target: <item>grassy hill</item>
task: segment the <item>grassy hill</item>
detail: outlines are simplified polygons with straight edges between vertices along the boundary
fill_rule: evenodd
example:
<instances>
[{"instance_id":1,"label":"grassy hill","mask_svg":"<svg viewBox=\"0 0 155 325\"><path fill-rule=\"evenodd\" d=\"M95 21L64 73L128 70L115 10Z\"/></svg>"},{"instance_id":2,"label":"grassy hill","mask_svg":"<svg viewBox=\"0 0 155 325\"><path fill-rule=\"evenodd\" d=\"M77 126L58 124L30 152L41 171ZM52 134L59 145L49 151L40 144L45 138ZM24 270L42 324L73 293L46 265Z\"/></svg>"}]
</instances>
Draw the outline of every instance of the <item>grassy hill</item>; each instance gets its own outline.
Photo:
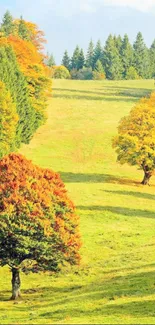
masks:
<instances>
[{"instance_id":1,"label":"grassy hill","mask_svg":"<svg viewBox=\"0 0 155 325\"><path fill-rule=\"evenodd\" d=\"M81 218L81 230L83 245L81 250L82 262L79 269L75 268L63 272L59 275L53 276L49 274L35 275L22 275L22 284L23 300L18 302L8 302L11 276L8 269L0 269L1 282L0 297L0 323L7 324L144 324L155 324L155 180L155 176L151 181L151 187L139 185L143 176L143 172L127 165L121 166L116 162L116 155L111 146L111 139L116 133L119 119L127 114L136 102L142 97L150 93L154 86L153 81L101 81L53 81L53 98L49 101L48 118L47 124L39 129L34 138L28 146L23 146L21 152L36 163L44 167L49 167L60 173L73 200L77 207L77 211Z\"/></svg>"}]
</instances>

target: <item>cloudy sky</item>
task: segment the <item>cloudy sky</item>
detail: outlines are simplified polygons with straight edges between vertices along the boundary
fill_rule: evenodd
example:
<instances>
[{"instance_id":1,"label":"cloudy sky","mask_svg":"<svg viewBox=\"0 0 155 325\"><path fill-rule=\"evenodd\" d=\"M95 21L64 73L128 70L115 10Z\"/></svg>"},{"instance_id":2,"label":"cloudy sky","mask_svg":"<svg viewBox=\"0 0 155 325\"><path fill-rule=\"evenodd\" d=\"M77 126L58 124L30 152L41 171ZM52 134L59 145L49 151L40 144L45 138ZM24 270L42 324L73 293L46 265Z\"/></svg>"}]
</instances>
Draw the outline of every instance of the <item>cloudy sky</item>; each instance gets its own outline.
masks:
<instances>
[{"instance_id":1,"label":"cloudy sky","mask_svg":"<svg viewBox=\"0 0 155 325\"><path fill-rule=\"evenodd\" d=\"M99 38L104 43L107 37L110 33L122 35L127 32L132 43L133 42L138 31L142 32L144 36L146 44L149 46L155 37L155 0L0 0L0 16L2 17L4 13L8 8L14 17L19 17L21 14L26 19L34 22L38 24L40 28L44 30L48 42L47 46L47 50L53 53L58 64L59 64L62 56L65 49L68 49L70 55L71 54L77 43L86 51L89 40L92 38L95 43Z\"/></svg>"}]
</instances>

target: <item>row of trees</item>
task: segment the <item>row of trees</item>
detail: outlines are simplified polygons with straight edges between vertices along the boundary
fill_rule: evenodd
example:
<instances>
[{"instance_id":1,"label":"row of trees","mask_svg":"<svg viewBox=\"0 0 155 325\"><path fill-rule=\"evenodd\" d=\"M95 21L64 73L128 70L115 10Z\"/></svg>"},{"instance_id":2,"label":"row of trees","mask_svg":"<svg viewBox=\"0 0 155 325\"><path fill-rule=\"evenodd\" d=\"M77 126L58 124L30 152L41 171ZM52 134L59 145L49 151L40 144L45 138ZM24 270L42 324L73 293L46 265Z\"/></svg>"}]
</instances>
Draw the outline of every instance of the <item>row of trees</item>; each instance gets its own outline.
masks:
<instances>
[{"instance_id":1,"label":"row of trees","mask_svg":"<svg viewBox=\"0 0 155 325\"><path fill-rule=\"evenodd\" d=\"M66 50L62 59L62 65L66 67L70 71L71 75L75 75L75 71L83 71L83 69L90 69L87 71L96 71L100 73L104 73L106 78L111 80L122 79L155 78L155 40L149 49L147 47L144 41L142 34L139 32L133 45L130 43L129 38L126 33L123 38L115 36L110 35L106 41L104 48L99 40L95 47L92 40L90 41L87 53L85 58L83 49L77 46L74 51L72 57L69 57L68 53ZM53 61L51 56L51 63Z\"/></svg>"},{"instance_id":2,"label":"row of trees","mask_svg":"<svg viewBox=\"0 0 155 325\"><path fill-rule=\"evenodd\" d=\"M0 108L2 117L1 130L0 153L0 157L20 147L21 143L28 143L36 130L45 120L45 110L49 91L51 87L51 83L48 70L44 63L44 56L41 51L44 40L43 38L43 34L35 24L24 21L22 18L18 20L14 20L10 13L6 11L0 29L0 73L1 89L5 91L6 97L1 92L1 106ZM8 120L8 109L13 119ZM6 100L10 102L10 106L6 104Z\"/></svg>"},{"instance_id":3,"label":"row of trees","mask_svg":"<svg viewBox=\"0 0 155 325\"><path fill-rule=\"evenodd\" d=\"M46 116L45 111L49 94L50 96L51 86L50 71L44 63L45 58L42 52L44 40L43 34L34 23L23 21L23 18L14 20L8 11L5 13L0 29L0 159L0 266L8 265L12 273L12 299L17 299L20 295L20 270L27 273L29 271L37 272L49 270L55 272L59 270L63 263L78 264L80 259L79 251L80 245L80 238L78 225L79 220L76 214L74 205L69 198L59 175L50 170L41 168L34 165L22 155L13 153L23 143L28 143L32 137L35 131L45 120Z\"/></svg>"}]
</instances>

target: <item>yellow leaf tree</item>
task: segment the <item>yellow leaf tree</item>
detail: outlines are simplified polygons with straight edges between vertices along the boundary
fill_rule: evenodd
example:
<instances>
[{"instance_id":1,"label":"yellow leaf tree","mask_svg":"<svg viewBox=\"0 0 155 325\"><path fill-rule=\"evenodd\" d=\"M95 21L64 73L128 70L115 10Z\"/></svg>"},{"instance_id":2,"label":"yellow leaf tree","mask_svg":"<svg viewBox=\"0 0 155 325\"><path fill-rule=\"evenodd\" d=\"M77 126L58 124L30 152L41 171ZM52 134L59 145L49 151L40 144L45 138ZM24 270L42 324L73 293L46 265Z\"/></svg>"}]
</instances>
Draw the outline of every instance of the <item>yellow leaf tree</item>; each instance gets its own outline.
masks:
<instances>
[{"instance_id":1,"label":"yellow leaf tree","mask_svg":"<svg viewBox=\"0 0 155 325\"><path fill-rule=\"evenodd\" d=\"M144 171L144 177L142 181L143 185L149 184L149 181L154 172L155 168L155 92L150 97L141 99L131 111L127 117L122 118L119 124L118 130L118 134L113 140L113 147L116 148L117 156L117 160L122 164L127 163L132 166L136 165Z\"/></svg>"}]
</instances>

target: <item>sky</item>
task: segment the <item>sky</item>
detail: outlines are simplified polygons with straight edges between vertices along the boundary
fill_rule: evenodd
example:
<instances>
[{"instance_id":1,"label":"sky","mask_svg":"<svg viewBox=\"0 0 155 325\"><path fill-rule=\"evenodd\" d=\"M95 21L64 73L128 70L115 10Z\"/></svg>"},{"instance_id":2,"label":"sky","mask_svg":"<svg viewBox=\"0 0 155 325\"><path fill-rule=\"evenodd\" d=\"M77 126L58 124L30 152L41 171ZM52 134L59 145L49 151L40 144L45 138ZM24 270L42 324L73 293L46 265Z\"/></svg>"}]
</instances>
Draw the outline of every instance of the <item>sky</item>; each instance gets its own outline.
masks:
<instances>
[{"instance_id":1,"label":"sky","mask_svg":"<svg viewBox=\"0 0 155 325\"><path fill-rule=\"evenodd\" d=\"M1 19L6 10L9 10L15 19L22 15L25 20L32 21L36 23L45 33L47 41L46 50L54 55L57 64L60 64L65 49L67 49L70 56L72 53L77 44L86 52L90 39L92 38L95 44L99 38L103 45L110 33L123 36L126 32L128 34L131 42L133 43L138 32L141 31L144 37L146 43L149 47L155 38L155 0L0 0L0 17Z\"/></svg>"}]
</instances>

